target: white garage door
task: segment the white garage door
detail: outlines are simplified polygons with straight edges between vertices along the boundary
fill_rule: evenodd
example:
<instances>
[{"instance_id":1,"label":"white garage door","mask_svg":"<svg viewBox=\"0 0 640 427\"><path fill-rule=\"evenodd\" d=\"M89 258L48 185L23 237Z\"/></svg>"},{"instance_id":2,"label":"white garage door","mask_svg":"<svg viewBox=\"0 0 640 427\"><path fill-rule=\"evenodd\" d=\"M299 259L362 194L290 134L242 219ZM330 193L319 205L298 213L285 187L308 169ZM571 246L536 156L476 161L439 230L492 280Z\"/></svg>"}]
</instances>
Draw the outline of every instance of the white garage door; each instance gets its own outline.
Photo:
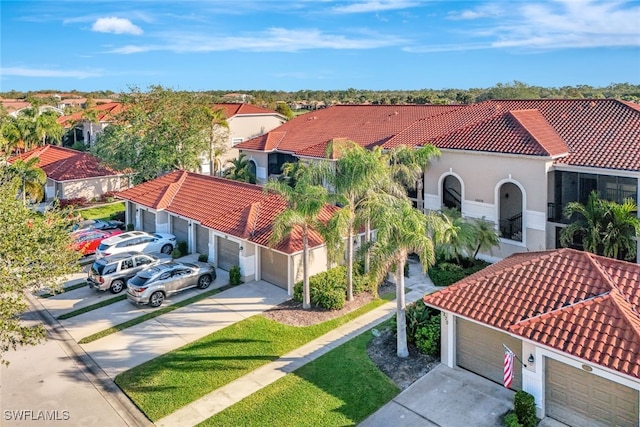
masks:
<instances>
[{"instance_id":1,"label":"white garage door","mask_svg":"<svg viewBox=\"0 0 640 427\"><path fill-rule=\"evenodd\" d=\"M222 269L227 270L234 266L239 265L239 244L230 240L217 236L217 266Z\"/></svg>"},{"instance_id":2,"label":"white garage door","mask_svg":"<svg viewBox=\"0 0 640 427\"><path fill-rule=\"evenodd\" d=\"M200 225L196 225L196 251L201 254L208 254L209 250L208 241L209 243L209 229Z\"/></svg>"},{"instance_id":3,"label":"white garage door","mask_svg":"<svg viewBox=\"0 0 640 427\"><path fill-rule=\"evenodd\" d=\"M142 214L142 230L144 231L151 232L155 232L156 228L155 219L156 221L156 215L153 213L143 209Z\"/></svg>"},{"instance_id":4,"label":"white garage door","mask_svg":"<svg viewBox=\"0 0 640 427\"><path fill-rule=\"evenodd\" d=\"M639 412L639 395L638 391L554 360L545 358L545 370L546 382L545 386L546 408L546 415L556 419L571 426L638 426Z\"/></svg>"},{"instance_id":5,"label":"white garage door","mask_svg":"<svg viewBox=\"0 0 640 427\"><path fill-rule=\"evenodd\" d=\"M288 258L286 255L261 247L260 251L261 273L261 279L288 290L287 279L288 281Z\"/></svg>"},{"instance_id":6,"label":"white garage door","mask_svg":"<svg viewBox=\"0 0 640 427\"><path fill-rule=\"evenodd\" d=\"M172 216L171 219L172 229L171 227L172 232L176 237L176 241L179 242L183 241L185 242L189 242L189 232L188 221L184 219Z\"/></svg>"},{"instance_id":7,"label":"white garage door","mask_svg":"<svg viewBox=\"0 0 640 427\"><path fill-rule=\"evenodd\" d=\"M456 329L457 365L500 384L503 384L504 344L522 360L521 341L506 334L463 319L457 318L456 323ZM517 390L521 390L522 380L522 368L518 361L514 359L514 377L511 388Z\"/></svg>"}]
</instances>

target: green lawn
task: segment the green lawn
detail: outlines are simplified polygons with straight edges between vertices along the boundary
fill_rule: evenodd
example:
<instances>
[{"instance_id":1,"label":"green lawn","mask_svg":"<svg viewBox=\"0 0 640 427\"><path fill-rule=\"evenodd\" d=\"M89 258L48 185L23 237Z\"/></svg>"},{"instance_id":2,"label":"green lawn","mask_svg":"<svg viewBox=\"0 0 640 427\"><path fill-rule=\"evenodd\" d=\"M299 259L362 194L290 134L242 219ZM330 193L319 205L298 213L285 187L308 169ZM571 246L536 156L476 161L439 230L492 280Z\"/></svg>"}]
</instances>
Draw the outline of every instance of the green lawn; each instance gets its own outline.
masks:
<instances>
[{"instance_id":1,"label":"green lawn","mask_svg":"<svg viewBox=\"0 0 640 427\"><path fill-rule=\"evenodd\" d=\"M295 327L281 324L258 315L241 321L201 339L136 367L117 376L115 381L140 409L152 420L157 420L203 396L268 363L337 327L385 303L384 299L378 299L342 317L316 325L305 327Z\"/></svg>"},{"instance_id":2,"label":"green lawn","mask_svg":"<svg viewBox=\"0 0 640 427\"><path fill-rule=\"evenodd\" d=\"M85 219L96 219L109 220L113 214L120 212L124 212L125 208L124 202L115 203L84 209L79 210L76 212Z\"/></svg>"},{"instance_id":3,"label":"green lawn","mask_svg":"<svg viewBox=\"0 0 640 427\"><path fill-rule=\"evenodd\" d=\"M400 392L398 387L371 362L366 352L366 347L372 337L371 333L367 332L335 349L237 403L203 422L199 426L308 426L341 426L356 425L389 401Z\"/></svg>"}]
</instances>

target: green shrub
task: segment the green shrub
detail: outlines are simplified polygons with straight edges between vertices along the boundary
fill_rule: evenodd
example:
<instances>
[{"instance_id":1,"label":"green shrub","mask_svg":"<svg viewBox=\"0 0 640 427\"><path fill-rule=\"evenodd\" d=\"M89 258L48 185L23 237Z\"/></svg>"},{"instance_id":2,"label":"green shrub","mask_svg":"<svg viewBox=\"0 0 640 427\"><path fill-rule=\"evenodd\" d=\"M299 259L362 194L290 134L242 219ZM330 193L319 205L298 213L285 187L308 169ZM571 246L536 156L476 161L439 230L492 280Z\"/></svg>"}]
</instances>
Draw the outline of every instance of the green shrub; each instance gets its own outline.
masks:
<instances>
[{"instance_id":1,"label":"green shrub","mask_svg":"<svg viewBox=\"0 0 640 427\"><path fill-rule=\"evenodd\" d=\"M425 326L418 329L415 334L415 342L416 346L421 353L429 355L436 356L440 354L440 337L441 329L440 316L436 315L432 315L428 320Z\"/></svg>"},{"instance_id":2,"label":"green shrub","mask_svg":"<svg viewBox=\"0 0 640 427\"><path fill-rule=\"evenodd\" d=\"M183 255L181 251L177 246L176 248L174 248L171 254L172 258L175 259L182 257Z\"/></svg>"},{"instance_id":3,"label":"green shrub","mask_svg":"<svg viewBox=\"0 0 640 427\"><path fill-rule=\"evenodd\" d=\"M420 299L412 303L407 304L405 312L406 313L407 333L408 342L415 343L416 332L427 325L431 317L435 316L439 316L439 311L425 305L422 299Z\"/></svg>"},{"instance_id":4,"label":"green shrub","mask_svg":"<svg viewBox=\"0 0 640 427\"><path fill-rule=\"evenodd\" d=\"M133 231L134 229L134 224L130 223L126 225L126 230L129 231Z\"/></svg>"},{"instance_id":5,"label":"green shrub","mask_svg":"<svg viewBox=\"0 0 640 427\"><path fill-rule=\"evenodd\" d=\"M521 390L516 392L514 399L514 411L517 416L519 423L524 427L535 427L537 424L535 401L534 396L524 391Z\"/></svg>"},{"instance_id":6,"label":"green shrub","mask_svg":"<svg viewBox=\"0 0 640 427\"><path fill-rule=\"evenodd\" d=\"M490 264L480 260L467 260L463 259L459 265L453 262L442 261L438 262L432 267L428 271L429 276L436 286L448 286L484 268Z\"/></svg>"},{"instance_id":7,"label":"green shrub","mask_svg":"<svg viewBox=\"0 0 640 427\"><path fill-rule=\"evenodd\" d=\"M504 419L504 425L507 427L523 427L518 420L518 418L516 414L512 412L512 413L507 414Z\"/></svg>"},{"instance_id":8,"label":"green shrub","mask_svg":"<svg viewBox=\"0 0 640 427\"><path fill-rule=\"evenodd\" d=\"M188 243L185 241L179 241L176 246L180 251L183 255L185 255L189 254L188 249Z\"/></svg>"},{"instance_id":9,"label":"green shrub","mask_svg":"<svg viewBox=\"0 0 640 427\"><path fill-rule=\"evenodd\" d=\"M208 262L208 254L199 254L198 259L199 262Z\"/></svg>"},{"instance_id":10,"label":"green shrub","mask_svg":"<svg viewBox=\"0 0 640 427\"><path fill-rule=\"evenodd\" d=\"M240 267L236 265L237 266L232 266L229 270L229 281L231 285L239 285L241 282L241 272Z\"/></svg>"}]
</instances>

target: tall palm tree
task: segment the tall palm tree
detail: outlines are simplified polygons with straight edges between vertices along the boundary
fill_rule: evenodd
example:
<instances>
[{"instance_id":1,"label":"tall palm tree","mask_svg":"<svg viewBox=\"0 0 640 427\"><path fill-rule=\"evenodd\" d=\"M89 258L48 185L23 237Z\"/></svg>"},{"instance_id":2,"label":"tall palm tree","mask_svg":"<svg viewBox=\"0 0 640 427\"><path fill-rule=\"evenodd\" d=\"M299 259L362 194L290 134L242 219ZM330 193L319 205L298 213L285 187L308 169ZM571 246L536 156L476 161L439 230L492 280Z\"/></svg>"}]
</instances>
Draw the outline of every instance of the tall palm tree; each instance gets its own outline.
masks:
<instances>
[{"instance_id":1,"label":"tall palm tree","mask_svg":"<svg viewBox=\"0 0 640 427\"><path fill-rule=\"evenodd\" d=\"M206 107L205 109L205 113L210 123L210 128L208 129L209 145L209 151L210 175L215 175L217 169L215 166L217 157L224 154L224 143L220 141L225 136L224 130L229 130L229 125L226 119L226 114L224 109L220 108L214 109Z\"/></svg>"},{"instance_id":2,"label":"tall palm tree","mask_svg":"<svg viewBox=\"0 0 640 427\"><path fill-rule=\"evenodd\" d=\"M425 171L430 165L432 160L440 156L440 150L436 147L432 145L427 145L417 148L402 145L392 149L388 153L389 163L392 169L392 174L394 179L406 188L417 188L418 209L423 210L423 196L422 192L423 184L423 176Z\"/></svg>"},{"instance_id":3,"label":"tall palm tree","mask_svg":"<svg viewBox=\"0 0 640 427\"><path fill-rule=\"evenodd\" d=\"M244 153L240 153L237 159L230 161L231 165L225 172L225 177L231 179L239 181L247 182L255 184L256 182L256 178L255 174L251 170L251 166Z\"/></svg>"},{"instance_id":4,"label":"tall palm tree","mask_svg":"<svg viewBox=\"0 0 640 427\"><path fill-rule=\"evenodd\" d=\"M331 219L330 225L339 235L346 236L347 266L347 301L353 301L353 295L354 236L357 229L366 222L366 210L362 209L368 200L384 192L394 192L402 195L402 190L391 180L388 165L379 148L368 150L350 140L334 140L330 146L328 151L339 158L332 163L326 161L311 169L310 175L317 175L316 179L326 183L333 191L336 203L341 207ZM339 253L337 245L342 246L342 240L329 243L330 254Z\"/></svg>"},{"instance_id":5,"label":"tall palm tree","mask_svg":"<svg viewBox=\"0 0 640 427\"><path fill-rule=\"evenodd\" d=\"M33 127L29 118L22 115L17 116L19 117L11 117L5 124L3 131L4 136L7 141L7 145L12 150L17 149L19 153L22 150L26 151L28 148L33 137Z\"/></svg>"},{"instance_id":6,"label":"tall palm tree","mask_svg":"<svg viewBox=\"0 0 640 427\"><path fill-rule=\"evenodd\" d=\"M44 185L46 182L46 174L41 168L37 167L40 158L34 157L25 161L21 159L16 160L10 167L10 173L18 179L20 180L22 198L25 205L27 204L27 195L31 201L40 201L44 195Z\"/></svg>"},{"instance_id":7,"label":"tall palm tree","mask_svg":"<svg viewBox=\"0 0 640 427\"><path fill-rule=\"evenodd\" d=\"M291 187L295 187L298 181L302 179L303 176L306 172L308 165L300 161L294 162L288 162L283 164L282 169L282 173L279 177L278 180L285 183Z\"/></svg>"},{"instance_id":8,"label":"tall palm tree","mask_svg":"<svg viewBox=\"0 0 640 427\"><path fill-rule=\"evenodd\" d=\"M274 220L270 242L271 246L275 246L291 235L294 229L299 229L301 233L303 246L303 309L310 309L310 301L309 268L309 233L314 232L321 232L323 226L318 217L325 205L327 197L327 191L323 186L309 184L303 181L293 188L284 183L273 180L265 184L265 190L271 190L281 195L287 201L287 209L278 215Z\"/></svg>"},{"instance_id":9,"label":"tall palm tree","mask_svg":"<svg viewBox=\"0 0 640 427\"><path fill-rule=\"evenodd\" d=\"M414 208L409 201L398 199L394 206L379 207L379 216L376 241L373 246L372 255L371 273L375 283L379 283L395 266L396 283L397 353L398 357L408 357L406 330L406 310L404 280L404 267L410 253L417 253L420 258L423 272L435 262L435 256L434 243L428 232L427 223L439 221L435 218L429 218L423 213Z\"/></svg>"},{"instance_id":10,"label":"tall palm tree","mask_svg":"<svg viewBox=\"0 0 640 427\"><path fill-rule=\"evenodd\" d=\"M34 132L39 140L39 145L43 146L49 141L56 143L56 145L60 143L64 134L64 127L57 123L57 115L52 112L44 112L36 117L34 124Z\"/></svg>"}]
</instances>

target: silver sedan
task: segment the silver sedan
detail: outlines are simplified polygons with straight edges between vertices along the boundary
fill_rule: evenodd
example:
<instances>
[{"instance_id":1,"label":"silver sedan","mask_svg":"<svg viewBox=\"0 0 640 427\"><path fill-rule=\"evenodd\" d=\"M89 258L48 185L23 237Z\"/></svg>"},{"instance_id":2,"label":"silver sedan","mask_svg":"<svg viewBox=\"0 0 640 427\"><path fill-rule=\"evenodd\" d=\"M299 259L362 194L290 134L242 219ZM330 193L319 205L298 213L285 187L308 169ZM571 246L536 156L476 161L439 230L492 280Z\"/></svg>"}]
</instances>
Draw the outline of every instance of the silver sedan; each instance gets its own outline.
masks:
<instances>
[{"instance_id":1,"label":"silver sedan","mask_svg":"<svg viewBox=\"0 0 640 427\"><path fill-rule=\"evenodd\" d=\"M206 290L216 278L215 268L209 264L198 262L171 262L153 266L139 272L127 282L127 296L129 300L137 304L148 304L153 307L159 307L165 299L176 292L195 287Z\"/></svg>"}]
</instances>

